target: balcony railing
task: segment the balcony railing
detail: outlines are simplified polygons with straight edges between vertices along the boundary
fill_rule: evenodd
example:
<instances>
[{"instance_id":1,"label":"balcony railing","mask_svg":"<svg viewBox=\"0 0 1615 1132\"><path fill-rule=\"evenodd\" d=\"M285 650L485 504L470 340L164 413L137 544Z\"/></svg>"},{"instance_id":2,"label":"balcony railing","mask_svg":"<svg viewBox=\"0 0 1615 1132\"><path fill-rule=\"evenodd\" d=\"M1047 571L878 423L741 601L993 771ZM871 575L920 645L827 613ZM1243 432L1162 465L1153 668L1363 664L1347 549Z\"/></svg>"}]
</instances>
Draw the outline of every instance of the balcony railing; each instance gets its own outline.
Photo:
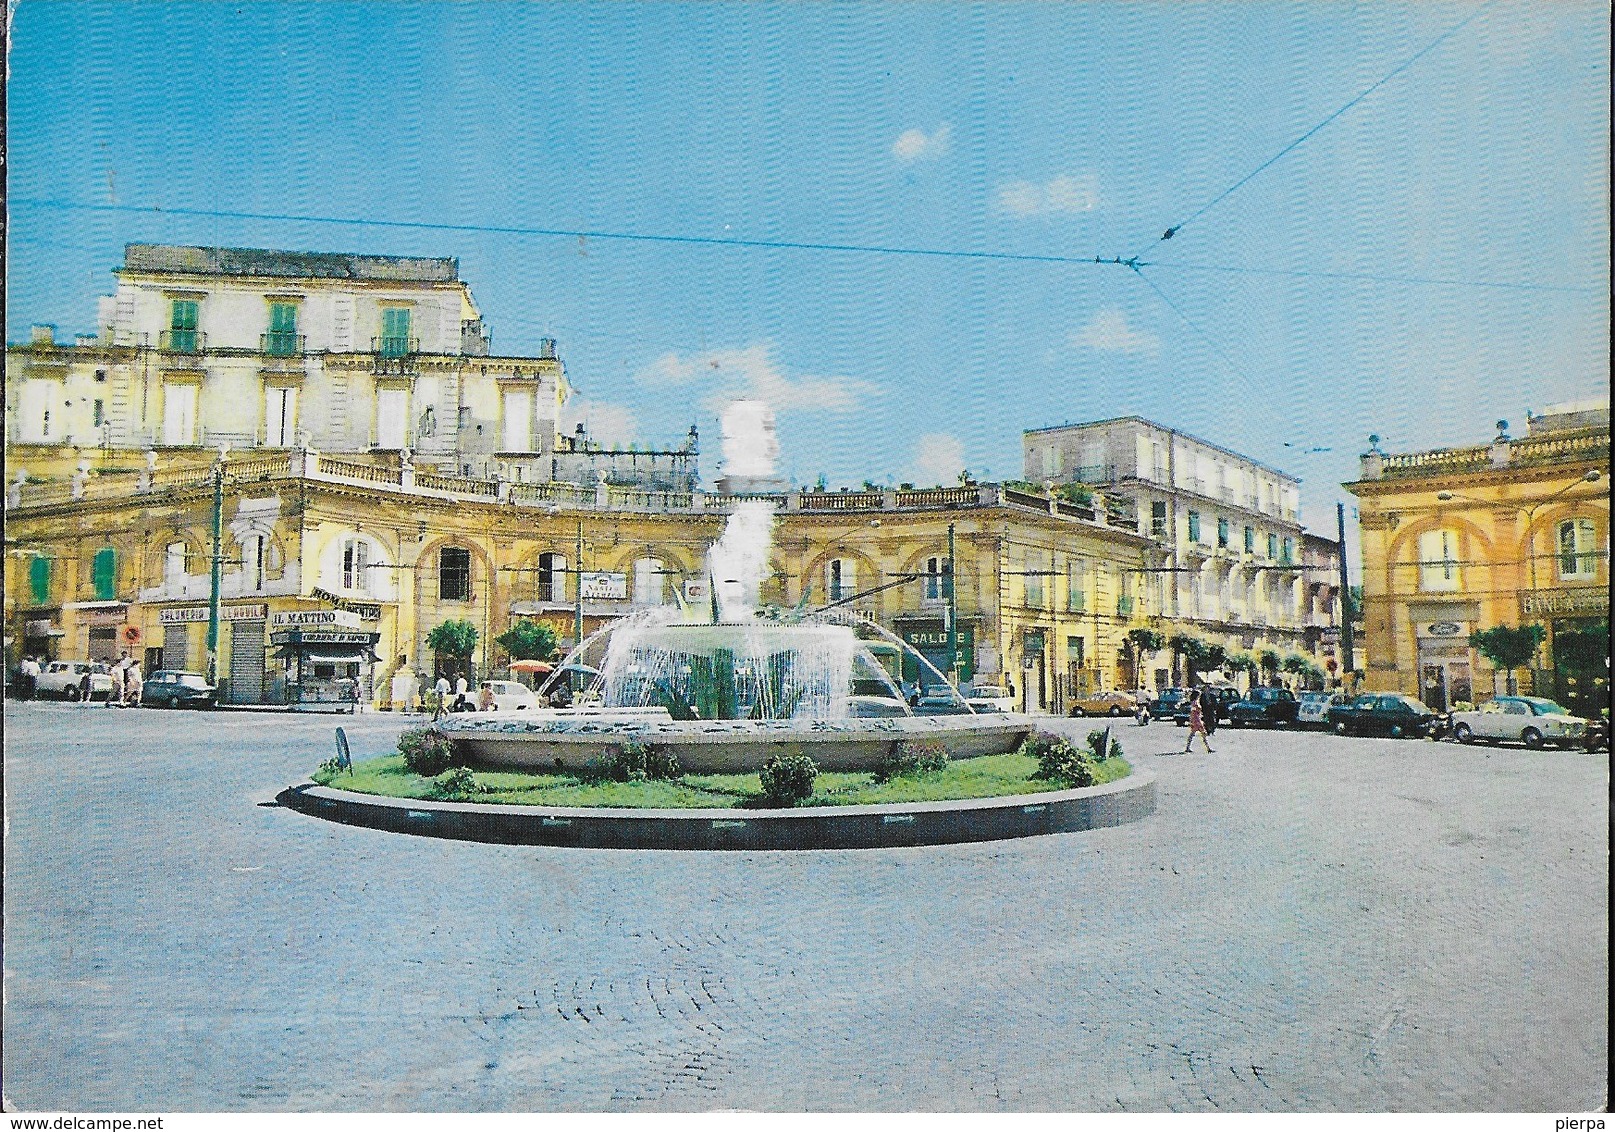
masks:
<instances>
[{"instance_id":1,"label":"balcony railing","mask_svg":"<svg viewBox=\"0 0 1615 1132\"><path fill-rule=\"evenodd\" d=\"M295 357L305 353L305 335L287 332L270 332L260 335L260 354L272 357Z\"/></svg>"},{"instance_id":2,"label":"balcony railing","mask_svg":"<svg viewBox=\"0 0 1615 1132\"><path fill-rule=\"evenodd\" d=\"M419 339L401 336L382 336L371 339L371 352L379 357L388 358L405 357L419 352Z\"/></svg>"},{"instance_id":3,"label":"balcony railing","mask_svg":"<svg viewBox=\"0 0 1615 1132\"><path fill-rule=\"evenodd\" d=\"M196 329L168 329L161 332L159 336L159 351L170 353L191 355L200 354L206 350L206 335Z\"/></svg>"}]
</instances>

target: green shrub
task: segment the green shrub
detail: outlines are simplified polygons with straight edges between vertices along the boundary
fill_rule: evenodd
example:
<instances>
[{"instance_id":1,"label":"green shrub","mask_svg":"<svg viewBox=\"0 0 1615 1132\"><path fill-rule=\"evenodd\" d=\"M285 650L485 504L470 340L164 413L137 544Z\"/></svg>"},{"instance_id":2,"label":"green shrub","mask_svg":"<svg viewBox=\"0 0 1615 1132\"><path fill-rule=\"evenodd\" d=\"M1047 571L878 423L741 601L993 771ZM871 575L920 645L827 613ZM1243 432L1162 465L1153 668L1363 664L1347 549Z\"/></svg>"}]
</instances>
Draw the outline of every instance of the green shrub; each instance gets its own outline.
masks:
<instances>
[{"instance_id":1,"label":"green shrub","mask_svg":"<svg viewBox=\"0 0 1615 1132\"><path fill-rule=\"evenodd\" d=\"M876 782L883 783L897 777L919 777L941 773L951 761L945 748L940 742L929 740L899 740L872 773Z\"/></svg>"},{"instance_id":2,"label":"green shrub","mask_svg":"<svg viewBox=\"0 0 1615 1132\"><path fill-rule=\"evenodd\" d=\"M682 772L677 757L671 750L642 744L628 739L621 744L608 747L598 758L590 760L586 773L589 778L622 782L635 782L660 779L669 780L678 778Z\"/></svg>"},{"instance_id":3,"label":"green shrub","mask_svg":"<svg viewBox=\"0 0 1615 1132\"><path fill-rule=\"evenodd\" d=\"M439 729L428 727L405 730L398 739L398 749L408 770L424 777L435 777L453 765L455 752L452 740Z\"/></svg>"},{"instance_id":4,"label":"green shrub","mask_svg":"<svg viewBox=\"0 0 1615 1132\"><path fill-rule=\"evenodd\" d=\"M1022 744L1021 753L1035 759L1040 765L1035 777L1043 780L1064 782L1073 787L1093 786L1097 780L1094 757L1091 752L1074 746L1064 737L1049 732L1039 732L1030 737Z\"/></svg>"},{"instance_id":5,"label":"green shrub","mask_svg":"<svg viewBox=\"0 0 1615 1132\"><path fill-rule=\"evenodd\" d=\"M1121 758L1123 754L1123 748L1118 739L1110 736L1107 751L1106 746L1106 737L1111 733L1109 728L1092 731L1087 735L1086 740L1089 750L1094 761L1102 762L1110 758Z\"/></svg>"},{"instance_id":6,"label":"green shrub","mask_svg":"<svg viewBox=\"0 0 1615 1132\"><path fill-rule=\"evenodd\" d=\"M489 788L476 780L472 771L467 766L456 766L435 777L432 788L433 796L446 799L475 797L489 792Z\"/></svg>"},{"instance_id":7,"label":"green shrub","mask_svg":"<svg viewBox=\"0 0 1615 1132\"><path fill-rule=\"evenodd\" d=\"M818 768L809 756L802 754L776 755L768 759L759 772L765 803L771 807L791 807L811 796Z\"/></svg>"},{"instance_id":8,"label":"green shrub","mask_svg":"<svg viewBox=\"0 0 1615 1132\"><path fill-rule=\"evenodd\" d=\"M311 777L317 785L327 786L345 769L336 757L322 762L318 768Z\"/></svg>"}]
</instances>

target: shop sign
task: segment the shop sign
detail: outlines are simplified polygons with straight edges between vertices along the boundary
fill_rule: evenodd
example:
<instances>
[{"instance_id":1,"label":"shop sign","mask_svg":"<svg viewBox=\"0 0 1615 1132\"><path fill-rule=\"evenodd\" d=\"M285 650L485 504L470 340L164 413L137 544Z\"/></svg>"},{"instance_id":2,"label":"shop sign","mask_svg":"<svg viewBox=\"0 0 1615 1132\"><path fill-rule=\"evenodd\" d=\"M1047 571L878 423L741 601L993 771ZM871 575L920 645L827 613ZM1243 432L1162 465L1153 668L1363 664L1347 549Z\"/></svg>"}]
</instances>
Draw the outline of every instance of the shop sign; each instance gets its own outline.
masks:
<instances>
[{"instance_id":1,"label":"shop sign","mask_svg":"<svg viewBox=\"0 0 1615 1132\"><path fill-rule=\"evenodd\" d=\"M1338 627L1331 626L1323 629L1320 638L1321 642L1325 644L1338 644L1341 638L1341 633Z\"/></svg>"},{"instance_id":2,"label":"shop sign","mask_svg":"<svg viewBox=\"0 0 1615 1132\"><path fill-rule=\"evenodd\" d=\"M1416 635L1422 637L1445 638L1453 638L1462 637L1467 639L1469 632L1469 623L1454 621L1438 621L1417 624Z\"/></svg>"},{"instance_id":3,"label":"shop sign","mask_svg":"<svg viewBox=\"0 0 1615 1132\"><path fill-rule=\"evenodd\" d=\"M271 630L299 628L332 627L338 626L357 630L362 619L358 613L346 610L299 610L277 611L269 616Z\"/></svg>"},{"instance_id":4,"label":"shop sign","mask_svg":"<svg viewBox=\"0 0 1615 1132\"><path fill-rule=\"evenodd\" d=\"M381 605L355 601L315 586L312 591L312 596L327 603L335 609L356 613L362 621L378 622L381 618Z\"/></svg>"},{"instance_id":5,"label":"shop sign","mask_svg":"<svg viewBox=\"0 0 1615 1132\"><path fill-rule=\"evenodd\" d=\"M361 631L346 631L326 629L308 629L306 630L283 630L271 634L271 643L277 645L293 644L312 645L345 644L372 645L379 639L379 634Z\"/></svg>"},{"instance_id":6,"label":"shop sign","mask_svg":"<svg viewBox=\"0 0 1615 1132\"><path fill-rule=\"evenodd\" d=\"M43 637L51 634L53 627L51 620L33 620L25 622L24 630L27 637Z\"/></svg>"},{"instance_id":7,"label":"shop sign","mask_svg":"<svg viewBox=\"0 0 1615 1132\"><path fill-rule=\"evenodd\" d=\"M1520 605L1523 616L1531 616L1583 613L1603 613L1609 610L1609 594L1605 589L1595 587L1570 590L1553 590L1525 593L1520 596Z\"/></svg>"},{"instance_id":8,"label":"shop sign","mask_svg":"<svg viewBox=\"0 0 1615 1132\"><path fill-rule=\"evenodd\" d=\"M103 608L82 610L80 615L83 623L92 626L105 626L121 624L127 620L127 607L120 607L113 609Z\"/></svg>"},{"instance_id":9,"label":"shop sign","mask_svg":"<svg viewBox=\"0 0 1615 1132\"><path fill-rule=\"evenodd\" d=\"M580 595L585 600L628 600L627 573L594 571L582 571L580 575Z\"/></svg>"},{"instance_id":10,"label":"shop sign","mask_svg":"<svg viewBox=\"0 0 1615 1132\"><path fill-rule=\"evenodd\" d=\"M685 580L683 588L686 602L693 603L707 602L710 598L708 584L705 579L692 579Z\"/></svg>"},{"instance_id":11,"label":"shop sign","mask_svg":"<svg viewBox=\"0 0 1615 1132\"><path fill-rule=\"evenodd\" d=\"M948 633L944 630L909 630L902 634L903 639L914 648L921 650L929 649L934 650L948 648ZM959 651L963 654L972 649L973 627L961 626L957 632Z\"/></svg>"},{"instance_id":12,"label":"shop sign","mask_svg":"<svg viewBox=\"0 0 1615 1132\"><path fill-rule=\"evenodd\" d=\"M209 620L209 610L207 606L168 608L159 610L159 624L166 625L172 624L205 623ZM253 621L265 620L267 606L263 604L222 606L219 611L220 622Z\"/></svg>"}]
</instances>

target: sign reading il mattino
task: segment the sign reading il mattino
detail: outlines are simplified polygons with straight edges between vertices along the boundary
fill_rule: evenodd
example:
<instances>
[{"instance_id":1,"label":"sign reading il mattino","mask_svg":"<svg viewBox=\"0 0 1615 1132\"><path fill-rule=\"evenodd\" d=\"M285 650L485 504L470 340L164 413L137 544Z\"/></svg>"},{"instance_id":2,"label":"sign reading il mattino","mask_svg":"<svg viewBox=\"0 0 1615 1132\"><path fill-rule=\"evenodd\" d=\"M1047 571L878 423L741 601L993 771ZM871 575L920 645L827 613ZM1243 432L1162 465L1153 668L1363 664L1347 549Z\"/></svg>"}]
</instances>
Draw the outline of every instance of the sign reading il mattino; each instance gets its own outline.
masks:
<instances>
[{"instance_id":1,"label":"sign reading il mattino","mask_svg":"<svg viewBox=\"0 0 1615 1132\"><path fill-rule=\"evenodd\" d=\"M290 610L273 612L270 617L270 630L301 628L342 627L358 630L360 623L360 614L351 611L331 609L321 610Z\"/></svg>"}]
</instances>

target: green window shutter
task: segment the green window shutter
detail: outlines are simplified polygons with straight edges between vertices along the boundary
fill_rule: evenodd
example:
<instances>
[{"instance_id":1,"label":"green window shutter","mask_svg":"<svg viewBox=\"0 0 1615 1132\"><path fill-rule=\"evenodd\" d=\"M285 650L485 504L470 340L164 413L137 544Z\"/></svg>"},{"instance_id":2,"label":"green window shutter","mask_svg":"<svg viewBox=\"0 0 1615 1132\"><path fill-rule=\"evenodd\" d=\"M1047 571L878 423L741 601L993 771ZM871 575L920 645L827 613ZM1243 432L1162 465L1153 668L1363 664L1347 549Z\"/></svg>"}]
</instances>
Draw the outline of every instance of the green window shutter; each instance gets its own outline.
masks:
<instances>
[{"instance_id":1,"label":"green window shutter","mask_svg":"<svg viewBox=\"0 0 1615 1132\"><path fill-rule=\"evenodd\" d=\"M47 603L50 597L51 563L48 558L34 557L30 564L29 576L33 602L37 605Z\"/></svg>"},{"instance_id":2,"label":"green window shutter","mask_svg":"<svg viewBox=\"0 0 1615 1132\"><path fill-rule=\"evenodd\" d=\"M1250 554L1254 554L1254 532L1253 528L1245 527L1243 532L1244 536L1244 552Z\"/></svg>"},{"instance_id":3,"label":"green window shutter","mask_svg":"<svg viewBox=\"0 0 1615 1132\"><path fill-rule=\"evenodd\" d=\"M92 576L96 600L111 600L115 597L116 581L116 550L111 547L104 547L96 553L93 563Z\"/></svg>"},{"instance_id":4,"label":"green window shutter","mask_svg":"<svg viewBox=\"0 0 1615 1132\"><path fill-rule=\"evenodd\" d=\"M185 331L195 331L198 326L198 303L190 300L173 300L171 307L171 329Z\"/></svg>"},{"instance_id":5,"label":"green window shutter","mask_svg":"<svg viewBox=\"0 0 1615 1132\"><path fill-rule=\"evenodd\" d=\"M295 334L297 329L297 305L288 303L276 303L271 305L270 332L276 334Z\"/></svg>"}]
</instances>

